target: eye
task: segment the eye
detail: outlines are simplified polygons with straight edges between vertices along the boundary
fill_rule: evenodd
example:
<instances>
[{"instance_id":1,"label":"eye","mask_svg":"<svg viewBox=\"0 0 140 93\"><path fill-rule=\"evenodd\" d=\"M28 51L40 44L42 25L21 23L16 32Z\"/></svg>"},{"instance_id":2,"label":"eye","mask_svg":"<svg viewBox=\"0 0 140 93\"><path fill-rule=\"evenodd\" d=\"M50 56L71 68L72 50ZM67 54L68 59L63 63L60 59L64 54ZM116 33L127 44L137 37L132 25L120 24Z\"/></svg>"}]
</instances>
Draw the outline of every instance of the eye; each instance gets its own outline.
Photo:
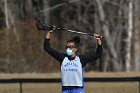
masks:
<instances>
[{"instance_id":1,"label":"eye","mask_svg":"<svg viewBox=\"0 0 140 93\"><path fill-rule=\"evenodd\" d=\"M71 48L76 48L76 46L66 46L66 50L68 48L73 49Z\"/></svg>"}]
</instances>

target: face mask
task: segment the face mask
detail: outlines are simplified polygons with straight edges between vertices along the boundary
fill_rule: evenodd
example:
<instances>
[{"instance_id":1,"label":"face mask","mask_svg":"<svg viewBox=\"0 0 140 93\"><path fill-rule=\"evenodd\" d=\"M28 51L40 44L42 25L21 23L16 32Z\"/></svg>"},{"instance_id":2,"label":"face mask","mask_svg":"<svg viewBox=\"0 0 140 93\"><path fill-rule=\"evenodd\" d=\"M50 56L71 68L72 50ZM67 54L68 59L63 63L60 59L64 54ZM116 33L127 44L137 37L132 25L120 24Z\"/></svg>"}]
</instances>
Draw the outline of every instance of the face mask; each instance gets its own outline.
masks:
<instances>
[{"instance_id":1,"label":"face mask","mask_svg":"<svg viewBox=\"0 0 140 93\"><path fill-rule=\"evenodd\" d=\"M67 47L66 53L68 56L72 56L73 55L73 51L68 48Z\"/></svg>"}]
</instances>

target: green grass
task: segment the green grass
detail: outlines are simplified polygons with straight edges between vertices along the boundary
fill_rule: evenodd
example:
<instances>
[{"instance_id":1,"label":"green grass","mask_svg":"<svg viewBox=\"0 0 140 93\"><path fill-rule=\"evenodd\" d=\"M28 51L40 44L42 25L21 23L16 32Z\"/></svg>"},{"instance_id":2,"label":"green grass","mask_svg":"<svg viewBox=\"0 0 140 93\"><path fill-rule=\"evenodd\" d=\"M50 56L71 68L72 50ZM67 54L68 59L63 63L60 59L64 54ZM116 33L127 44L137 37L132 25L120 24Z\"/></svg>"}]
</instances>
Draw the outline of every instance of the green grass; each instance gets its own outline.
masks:
<instances>
[{"instance_id":1,"label":"green grass","mask_svg":"<svg viewBox=\"0 0 140 93\"><path fill-rule=\"evenodd\" d=\"M100 83L90 82L86 83L85 84L85 93L139 93L139 86L138 82L126 82L122 83L118 82L114 83ZM22 87L23 89L23 93L61 93L61 84L59 83L27 83L23 83ZM29 74L0 74L0 78L3 79L8 78L6 79L13 78L49 78L54 77L52 78L60 77L60 73L56 73L42 74L33 74L27 73ZM89 72L90 73L85 73L85 77L131 77L140 76L140 72L125 73L119 72L121 73L105 73ZM19 89L20 85L18 83L6 84L2 83L1 85L0 83L0 93L19 93L20 90Z\"/></svg>"}]
</instances>

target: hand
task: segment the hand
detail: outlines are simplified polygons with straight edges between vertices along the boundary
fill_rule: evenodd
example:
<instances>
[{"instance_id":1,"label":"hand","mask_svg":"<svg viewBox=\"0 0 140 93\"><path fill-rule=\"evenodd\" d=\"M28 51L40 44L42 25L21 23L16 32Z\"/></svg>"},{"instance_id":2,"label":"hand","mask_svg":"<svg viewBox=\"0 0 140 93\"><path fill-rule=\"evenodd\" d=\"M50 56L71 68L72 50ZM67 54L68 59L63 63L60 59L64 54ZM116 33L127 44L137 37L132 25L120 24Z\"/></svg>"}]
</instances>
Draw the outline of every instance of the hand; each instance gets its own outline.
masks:
<instances>
[{"instance_id":1,"label":"hand","mask_svg":"<svg viewBox=\"0 0 140 93\"><path fill-rule=\"evenodd\" d=\"M56 26L52 26L53 29L47 32L46 37L46 39L50 39L51 35L51 34L56 28Z\"/></svg>"},{"instance_id":2,"label":"hand","mask_svg":"<svg viewBox=\"0 0 140 93\"><path fill-rule=\"evenodd\" d=\"M49 31L48 32L52 33L56 28L56 26L52 25L51 28L53 28Z\"/></svg>"},{"instance_id":3,"label":"hand","mask_svg":"<svg viewBox=\"0 0 140 93\"><path fill-rule=\"evenodd\" d=\"M94 38L97 40L97 44L100 45L101 45L101 40L102 36L98 34L94 33Z\"/></svg>"},{"instance_id":4,"label":"hand","mask_svg":"<svg viewBox=\"0 0 140 93\"><path fill-rule=\"evenodd\" d=\"M101 39L103 37L101 35L94 33L94 37L97 41L97 39Z\"/></svg>"}]
</instances>

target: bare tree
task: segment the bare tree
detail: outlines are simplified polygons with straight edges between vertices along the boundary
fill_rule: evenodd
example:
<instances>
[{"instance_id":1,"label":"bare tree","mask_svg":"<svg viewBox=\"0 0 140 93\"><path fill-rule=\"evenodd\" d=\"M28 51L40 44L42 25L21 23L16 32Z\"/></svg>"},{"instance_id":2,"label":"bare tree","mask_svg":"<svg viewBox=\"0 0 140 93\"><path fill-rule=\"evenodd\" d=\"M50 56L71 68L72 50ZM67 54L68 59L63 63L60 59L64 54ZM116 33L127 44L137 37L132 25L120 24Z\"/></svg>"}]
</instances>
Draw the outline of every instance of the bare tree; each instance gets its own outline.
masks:
<instances>
[{"instance_id":1,"label":"bare tree","mask_svg":"<svg viewBox=\"0 0 140 93\"><path fill-rule=\"evenodd\" d=\"M113 43L111 36L109 32L109 28L107 24L107 20L105 20L105 13L104 12L102 3L104 3L100 0L96 0L98 8L100 22L101 22L102 29L105 39L105 40L107 44L107 46L111 57L112 57L111 61L112 59L112 63L113 65L114 71L119 71L120 69L119 65L117 61L117 54L114 48Z\"/></svg>"},{"instance_id":2,"label":"bare tree","mask_svg":"<svg viewBox=\"0 0 140 93\"><path fill-rule=\"evenodd\" d=\"M134 0L134 27L133 40L134 38L133 42L134 40L133 47L133 58L134 56L133 62L134 66L132 67L134 67L134 71L139 71L140 69L140 41L139 43L140 37L140 11L139 13L140 9L140 0Z\"/></svg>"},{"instance_id":3,"label":"bare tree","mask_svg":"<svg viewBox=\"0 0 140 93\"><path fill-rule=\"evenodd\" d=\"M100 59L95 62L91 63L86 66L87 71L91 70L106 71L128 71L128 72L133 70L138 71L140 70L140 44L139 39L140 31L140 0L25 0L0 0L0 13L3 12L3 18L0 14L0 19L2 19L6 22L4 22L5 29L0 30L0 36L1 38L0 43L1 47L0 54L0 64L3 64L0 67L1 71L12 72L27 72L25 71L34 72L49 72L58 71L59 65L55 63L55 60L45 53L43 49L44 35L46 35L42 32L39 34L35 26L35 21L33 20L35 17L39 17L47 23L47 24L59 26L68 29L78 30L84 32L95 33L93 32L99 33L103 35L103 49L104 47L103 55ZM52 46L55 46L58 50L63 51L65 42L72 37L79 34L72 34L60 31L56 31L53 35L57 38L52 39ZM82 36L78 35L83 38L81 38L81 48L79 52L83 54L84 53L91 51L96 48L96 42L93 42L92 37ZM52 65L58 66L53 71L51 68Z\"/></svg>"},{"instance_id":4,"label":"bare tree","mask_svg":"<svg viewBox=\"0 0 140 93\"><path fill-rule=\"evenodd\" d=\"M4 0L4 6L5 16L6 26L9 30L10 27L9 18L8 10L8 7L7 2L8 4L7 0Z\"/></svg>"},{"instance_id":5,"label":"bare tree","mask_svg":"<svg viewBox=\"0 0 140 93\"><path fill-rule=\"evenodd\" d=\"M131 44L132 38L133 24L133 1L131 0L129 2L128 15L128 28L127 33L126 44L126 48L125 61L126 61L125 64L126 70L128 73L131 69L131 52L132 42Z\"/></svg>"}]
</instances>

